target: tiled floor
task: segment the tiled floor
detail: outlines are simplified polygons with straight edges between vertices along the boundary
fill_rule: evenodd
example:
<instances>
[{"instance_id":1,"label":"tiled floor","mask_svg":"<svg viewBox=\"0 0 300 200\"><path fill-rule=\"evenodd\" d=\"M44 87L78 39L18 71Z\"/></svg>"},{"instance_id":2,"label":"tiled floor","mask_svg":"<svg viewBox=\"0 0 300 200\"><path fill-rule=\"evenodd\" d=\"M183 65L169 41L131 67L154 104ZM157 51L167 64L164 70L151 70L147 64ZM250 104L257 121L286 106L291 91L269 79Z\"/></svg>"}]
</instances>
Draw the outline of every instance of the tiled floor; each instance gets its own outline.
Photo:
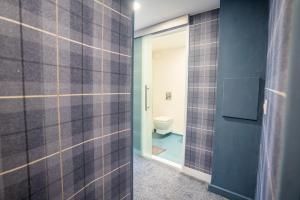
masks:
<instances>
[{"instance_id":1,"label":"tiled floor","mask_svg":"<svg viewBox=\"0 0 300 200\"><path fill-rule=\"evenodd\" d=\"M167 150L157 155L159 157L163 158L181 165L183 165L183 136L181 135L176 134L172 133L165 135L160 135L156 133L153 133L152 138L152 145L154 145Z\"/></svg>"},{"instance_id":2,"label":"tiled floor","mask_svg":"<svg viewBox=\"0 0 300 200\"><path fill-rule=\"evenodd\" d=\"M207 191L207 184L204 183L184 175L175 169L166 165L153 160L148 160L134 154L134 200L227 200L224 198L214 194Z\"/></svg>"}]
</instances>

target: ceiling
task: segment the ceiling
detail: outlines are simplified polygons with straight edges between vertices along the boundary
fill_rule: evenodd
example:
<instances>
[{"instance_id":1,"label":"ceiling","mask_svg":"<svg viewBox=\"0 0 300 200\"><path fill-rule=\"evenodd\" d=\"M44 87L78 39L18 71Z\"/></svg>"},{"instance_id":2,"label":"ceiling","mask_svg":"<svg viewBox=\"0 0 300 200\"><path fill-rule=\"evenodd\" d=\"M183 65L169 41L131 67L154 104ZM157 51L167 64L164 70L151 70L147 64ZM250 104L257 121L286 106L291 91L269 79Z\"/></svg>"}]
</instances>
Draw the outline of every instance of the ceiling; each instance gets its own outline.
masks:
<instances>
[{"instance_id":1,"label":"ceiling","mask_svg":"<svg viewBox=\"0 0 300 200\"><path fill-rule=\"evenodd\" d=\"M134 0L140 4L141 8L135 12L135 30L139 30L146 27L174 18L188 14L195 14L203 12L217 8L219 8L220 4L220 0Z\"/></svg>"},{"instance_id":2,"label":"ceiling","mask_svg":"<svg viewBox=\"0 0 300 200\"><path fill-rule=\"evenodd\" d=\"M152 50L155 51L159 51L169 49L171 49L185 47L187 42L187 31L177 31L175 32L163 35L160 35L152 39Z\"/></svg>"}]
</instances>

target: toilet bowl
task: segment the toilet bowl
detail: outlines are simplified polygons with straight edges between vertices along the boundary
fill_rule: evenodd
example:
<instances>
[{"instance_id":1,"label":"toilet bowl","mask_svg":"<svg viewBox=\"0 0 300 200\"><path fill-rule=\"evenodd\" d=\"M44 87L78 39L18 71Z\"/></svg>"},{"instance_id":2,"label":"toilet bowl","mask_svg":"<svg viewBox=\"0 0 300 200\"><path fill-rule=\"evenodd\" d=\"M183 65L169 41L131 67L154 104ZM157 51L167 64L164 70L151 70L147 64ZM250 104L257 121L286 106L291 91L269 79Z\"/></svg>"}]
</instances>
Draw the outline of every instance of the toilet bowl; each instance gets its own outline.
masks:
<instances>
[{"instance_id":1,"label":"toilet bowl","mask_svg":"<svg viewBox=\"0 0 300 200\"><path fill-rule=\"evenodd\" d=\"M154 126L156 130L156 133L163 135L167 134L168 133L172 132L171 126L173 122L173 119L171 117L165 116L158 116L160 117L155 117L153 121L154 121Z\"/></svg>"}]
</instances>

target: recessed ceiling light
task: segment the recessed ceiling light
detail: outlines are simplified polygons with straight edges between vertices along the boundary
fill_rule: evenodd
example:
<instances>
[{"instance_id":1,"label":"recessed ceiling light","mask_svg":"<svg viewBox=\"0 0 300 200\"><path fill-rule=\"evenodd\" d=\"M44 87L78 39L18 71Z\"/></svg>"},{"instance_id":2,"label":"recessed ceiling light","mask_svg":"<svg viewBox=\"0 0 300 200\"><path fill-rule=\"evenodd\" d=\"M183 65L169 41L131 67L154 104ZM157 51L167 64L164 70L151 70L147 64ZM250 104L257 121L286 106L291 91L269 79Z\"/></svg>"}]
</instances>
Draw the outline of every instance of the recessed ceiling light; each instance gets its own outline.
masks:
<instances>
[{"instance_id":1,"label":"recessed ceiling light","mask_svg":"<svg viewBox=\"0 0 300 200\"><path fill-rule=\"evenodd\" d=\"M136 11L140 9L141 7L140 3L139 3L135 1L133 4L133 10Z\"/></svg>"}]
</instances>

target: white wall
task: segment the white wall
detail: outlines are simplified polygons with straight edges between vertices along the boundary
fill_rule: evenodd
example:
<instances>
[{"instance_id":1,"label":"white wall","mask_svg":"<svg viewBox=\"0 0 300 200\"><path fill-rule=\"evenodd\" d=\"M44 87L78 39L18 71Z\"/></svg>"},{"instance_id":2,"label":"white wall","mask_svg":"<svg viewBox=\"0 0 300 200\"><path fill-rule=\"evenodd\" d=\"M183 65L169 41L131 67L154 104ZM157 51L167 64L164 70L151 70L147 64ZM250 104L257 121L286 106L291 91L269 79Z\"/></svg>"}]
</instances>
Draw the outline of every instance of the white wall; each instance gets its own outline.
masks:
<instances>
[{"instance_id":1,"label":"white wall","mask_svg":"<svg viewBox=\"0 0 300 200\"><path fill-rule=\"evenodd\" d=\"M183 46L182 48L166 49L153 51L153 59L152 63L153 67L153 83L152 81L153 89L153 117L162 116L169 116L173 117L173 133L185 134L185 125L184 123L186 90L187 68L186 54L186 50ZM165 100L166 92L168 91L172 92L172 100Z\"/></svg>"}]
</instances>

